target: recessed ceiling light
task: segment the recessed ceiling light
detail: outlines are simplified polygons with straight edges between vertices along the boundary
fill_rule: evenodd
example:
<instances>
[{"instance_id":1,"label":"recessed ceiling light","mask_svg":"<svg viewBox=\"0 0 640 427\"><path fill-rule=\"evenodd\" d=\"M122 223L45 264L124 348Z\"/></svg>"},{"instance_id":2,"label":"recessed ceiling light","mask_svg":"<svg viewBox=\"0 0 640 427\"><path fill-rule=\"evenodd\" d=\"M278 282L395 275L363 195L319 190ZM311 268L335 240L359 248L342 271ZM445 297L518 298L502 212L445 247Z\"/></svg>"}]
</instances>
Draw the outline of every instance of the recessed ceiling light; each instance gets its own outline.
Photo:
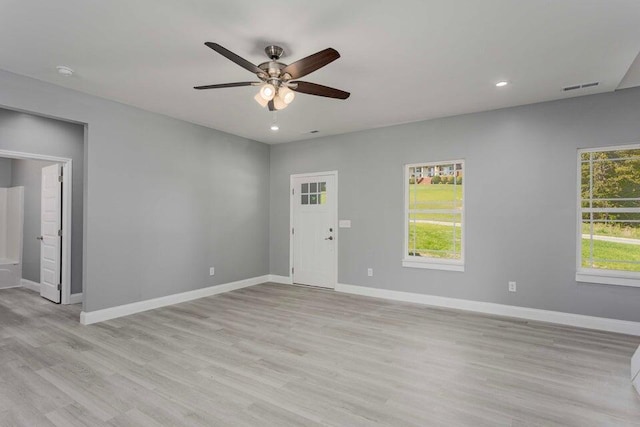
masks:
<instances>
[{"instance_id":1,"label":"recessed ceiling light","mask_svg":"<svg viewBox=\"0 0 640 427\"><path fill-rule=\"evenodd\" d=\"M508 82L506 81L501 81L497 83L496 82L496 87L503 87L508 85Z\"/></svg>"},{"instance_id":2,"label":"recessed ceiling light","mask_svg":"<svg viewBox=\"0 0 640 427\"><path fill-rule=\"evenodd\" d=\"M279 130L279 126L276 124L272 124L274 125L271 125L270 129L273 131L277 131Z\"/></svg>"},{"instance_id":3,"label":"recessed ceiling light","mask_svg":"<svg viewBox=\"0 0 640 427\"><path fill-rule=\"evenodd\" d=\"M63 75L64 76L72 76L74 72L70 67L66 66L57 66L56 68L59 74Z\"/></svg>"}]
</instances>

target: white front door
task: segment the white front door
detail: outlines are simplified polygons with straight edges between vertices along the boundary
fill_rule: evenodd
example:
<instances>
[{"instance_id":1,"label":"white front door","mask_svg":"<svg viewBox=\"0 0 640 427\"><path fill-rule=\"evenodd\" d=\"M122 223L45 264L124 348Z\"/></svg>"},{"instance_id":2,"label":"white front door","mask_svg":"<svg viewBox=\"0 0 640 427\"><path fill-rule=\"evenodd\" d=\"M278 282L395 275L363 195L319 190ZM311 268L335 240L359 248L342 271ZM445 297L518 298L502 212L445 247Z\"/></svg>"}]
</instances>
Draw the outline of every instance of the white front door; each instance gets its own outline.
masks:
<instances>
[{"instance_id":1,"label":"white front door","mask_svg":"<svg viewBox=\"0 0 640 427\"><path fill-rule=\"evenodd\" d=\"M62 214L62 185L59 179L61 172L61 165L56 164L42 168L41 209L41 249L40 268L41 296L57 303L61 303L61 293L60 289L61 279L61 238L60 234Z\"/></svg>"},{"instance_id":2,"label":"white front door","mask_svg":"<svg viewBox=\"0 0 640 427\"><path fill-rule=\"evenodd\" d=\"M337 247L337 185L335 172L326 174L298 175L292 177L292 247L293 268L292 273L293 283L331 288L335 288L337 277L337 259L336 255Z\"/></svg>"}]
</instances>

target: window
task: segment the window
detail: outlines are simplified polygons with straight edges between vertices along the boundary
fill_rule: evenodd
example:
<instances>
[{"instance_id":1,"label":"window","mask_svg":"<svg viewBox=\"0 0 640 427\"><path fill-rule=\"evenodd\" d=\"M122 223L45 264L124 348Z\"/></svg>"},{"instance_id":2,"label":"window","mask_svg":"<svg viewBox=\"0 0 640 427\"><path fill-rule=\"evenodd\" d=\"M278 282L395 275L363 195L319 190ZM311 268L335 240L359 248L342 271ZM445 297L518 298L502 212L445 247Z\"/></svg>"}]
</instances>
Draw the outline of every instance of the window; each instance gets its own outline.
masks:
<instances>
[{"instance_id":1,"label":"window","mask_svg":"<svg viewBox=\"0 0 640 427\"><path fill-rule=\"evenodd\" d=\"M405 238L403 267L429 268L458 271L464 271L464 182L463 178L464 164L462 160L405 165Z\"/></svg>"},{"instance_id":2,"label":"window","mask_svg":"<svg viewBox=\"0 0 640 427\"><path fill-rule=\"evenodd\" d=\"M301 205L315 205L324 204L326 201L326 181L319 182L305 183L301 184Z\"/></svg>"},{"instance_id":3,"label":"window","mask_svg":"<svg viewBox=\"0 0 640 427\"><path fill-rule=\"evenodd\" d=\"M578 250L576 281L631 286L640 286L640 144L635 146L617 147L588 150L580 150L578 154L579 169Z\"/></svg>"}]
</instances>

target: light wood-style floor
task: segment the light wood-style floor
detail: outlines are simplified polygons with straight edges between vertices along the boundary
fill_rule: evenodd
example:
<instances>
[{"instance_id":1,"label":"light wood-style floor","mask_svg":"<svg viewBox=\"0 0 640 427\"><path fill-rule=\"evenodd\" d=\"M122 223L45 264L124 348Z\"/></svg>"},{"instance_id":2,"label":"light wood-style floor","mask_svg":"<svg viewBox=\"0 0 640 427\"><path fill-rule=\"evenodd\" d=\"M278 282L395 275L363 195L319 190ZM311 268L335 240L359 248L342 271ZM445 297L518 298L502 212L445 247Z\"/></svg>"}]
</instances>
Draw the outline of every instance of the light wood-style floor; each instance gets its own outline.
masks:
<instances>
[{"instance_id":1,"label":"light wood-style floor","mask_svg":"<svg viewBox=\"0 0 640 427\"><path fill-rule=\"evenodd\" d=\"M629 381L629 360L640 338L473 314L335 293L327 290L272 284L266 284L89 326L78 324L80 306L57 306L24 289L0 290L0 425L17 426L236 426L363 425L430 426L573 425L577 426L640 425L640 401Z\"/></svg>"}]
</instances>

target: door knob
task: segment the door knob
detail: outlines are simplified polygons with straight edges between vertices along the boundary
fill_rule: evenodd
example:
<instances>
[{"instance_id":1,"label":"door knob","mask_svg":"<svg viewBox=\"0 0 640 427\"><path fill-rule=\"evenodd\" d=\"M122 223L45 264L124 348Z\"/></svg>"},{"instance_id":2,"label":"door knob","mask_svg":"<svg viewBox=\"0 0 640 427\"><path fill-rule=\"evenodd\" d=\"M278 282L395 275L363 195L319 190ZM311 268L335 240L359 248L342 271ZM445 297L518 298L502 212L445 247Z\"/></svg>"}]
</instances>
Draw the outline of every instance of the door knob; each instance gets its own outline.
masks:
<instances>
[{"instance_id":1,"label":"door knob","mask_svg":"<svg viewBox=\"0 0 640 427\"><path fill-rule=\"evenodd\" d=\"M43 236L39 236L35 238L38 240L42 240L41 241L43 240Z\"/></svg>"},{"instance_id":2,"label":"door knob","mask_svg":"<svg viewBox=\"0 0 640 427\"><path fill-rule=\"evenodd\" d=\"M328 238L325 238L325 240L333 240L333 236L329 236Z\"/></svg>"}]
</instances>

